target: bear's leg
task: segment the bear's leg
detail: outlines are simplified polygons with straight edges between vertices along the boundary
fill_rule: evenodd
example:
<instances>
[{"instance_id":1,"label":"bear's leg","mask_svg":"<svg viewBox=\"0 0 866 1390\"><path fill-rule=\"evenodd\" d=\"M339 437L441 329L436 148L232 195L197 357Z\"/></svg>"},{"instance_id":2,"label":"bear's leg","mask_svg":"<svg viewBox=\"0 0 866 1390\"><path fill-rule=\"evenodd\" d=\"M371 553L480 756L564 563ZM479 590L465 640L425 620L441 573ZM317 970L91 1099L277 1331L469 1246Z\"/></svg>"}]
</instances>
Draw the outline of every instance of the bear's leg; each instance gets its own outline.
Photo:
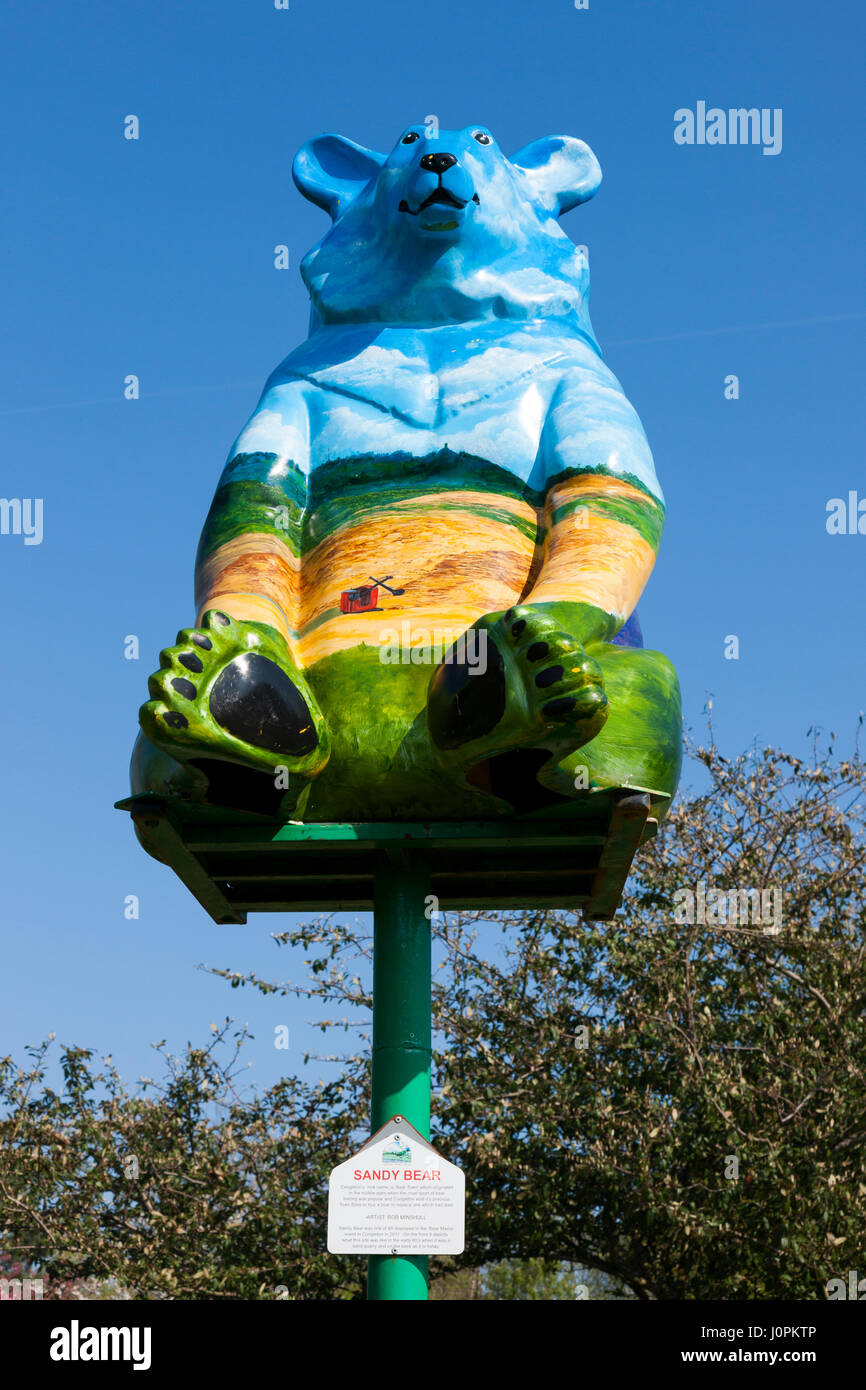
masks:
<instances>
[{"instance_id":1,"label":"bear's leg","mask_svg":"<svg viewBox=\"0 0 866 1390\"><path fill-rule=\"evenodd\" d=\"M282 636L266 624L233 619L220 610L208 610L200 627L179 632L176 645L160 653L160 669L149 680L150 701L141 707L140 724L148 740L177 761L199 767L212 760L270 774L273 778L288 777L299 786L320 772L329 757L329 741L325 721L302 673L295 667Z\"/></svg>"},{"instance_id":2,"label":"bear's leg","mask_svg":"<svg viewBox=\"0 0 866 1390\"><path fill-rule=\"evenodd\" d=\"M594 633L584 644L562 624L567 607L523 605L481 620L474 627L475 639L458 644L434 673L428 692L427 722L431 744L441 767L452 770L470 785L511 803L517 811L539 810L596 785L642 785L672 795L679 769L681 734L679 687L671 664L658 653L614 647Z\"/></svg>"},{"instance_id":3,"label":"bear's leg","mask_svg":"<svg viewBox=\"0 0 866 1390\"><path fill-rule=\"evenodd\" d=\"M536 752L536 769L552 758L558 761L599 734L607 716L608 704L599 668L578 639L561 627L553 617L526 604L480 620L451 651L434 673L428 690L427 719L430 738L442 766L464 769L478 786L483 773L471 774L494 758L519 750Z\"/></svg>"}]
</instances>

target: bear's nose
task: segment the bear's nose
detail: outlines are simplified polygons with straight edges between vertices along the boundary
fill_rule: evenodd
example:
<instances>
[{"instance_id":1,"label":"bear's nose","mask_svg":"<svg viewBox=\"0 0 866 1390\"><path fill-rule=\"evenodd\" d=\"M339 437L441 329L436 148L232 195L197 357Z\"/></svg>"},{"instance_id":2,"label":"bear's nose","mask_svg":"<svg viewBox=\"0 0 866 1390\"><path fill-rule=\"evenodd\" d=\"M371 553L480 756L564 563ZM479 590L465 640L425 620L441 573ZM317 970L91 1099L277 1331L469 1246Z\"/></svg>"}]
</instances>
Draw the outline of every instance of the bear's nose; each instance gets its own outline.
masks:
<instances>
[{"instance_id":1,"label":"bear's nose","mask_svg":"<svg viewBox=\"0 0 866 1390\"><path fill-rule=\"evenodd\" d=\"M444 152L438 152L425 154L420 161L420 168L440 174L457 163L457 159L453 154Z\"/></svg>"}]
</instances>

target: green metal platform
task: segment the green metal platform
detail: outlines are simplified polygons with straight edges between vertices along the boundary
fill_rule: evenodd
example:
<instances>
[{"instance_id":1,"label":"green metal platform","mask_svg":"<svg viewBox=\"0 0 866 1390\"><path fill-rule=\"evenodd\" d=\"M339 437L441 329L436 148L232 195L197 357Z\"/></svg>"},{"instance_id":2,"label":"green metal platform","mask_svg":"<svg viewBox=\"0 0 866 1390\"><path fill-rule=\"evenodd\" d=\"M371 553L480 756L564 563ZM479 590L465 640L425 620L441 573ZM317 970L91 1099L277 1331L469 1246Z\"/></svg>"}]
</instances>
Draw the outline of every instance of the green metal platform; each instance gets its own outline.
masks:
<instances>
[{"instance_id":1,"label":"green metal platform","mask_svg":"<svg viewBox=\"0 0 866 1390\"><path fill-rule=\"evenodd\" d=\"M615 914L636 849L656 834L658 810L668 799L634 787L590 791L568 805L568 818L412 823L283 823L256 817L232 821L191 804L147 795L132 796L116 804L130 813L151 853L170 866L217 924L244 924L248 913L374 908L374 875L390 864L397 870L423 857L440 909L491 909L547 906L581 908L587 920L609 920Z\"/></svg>"}]
</instances>

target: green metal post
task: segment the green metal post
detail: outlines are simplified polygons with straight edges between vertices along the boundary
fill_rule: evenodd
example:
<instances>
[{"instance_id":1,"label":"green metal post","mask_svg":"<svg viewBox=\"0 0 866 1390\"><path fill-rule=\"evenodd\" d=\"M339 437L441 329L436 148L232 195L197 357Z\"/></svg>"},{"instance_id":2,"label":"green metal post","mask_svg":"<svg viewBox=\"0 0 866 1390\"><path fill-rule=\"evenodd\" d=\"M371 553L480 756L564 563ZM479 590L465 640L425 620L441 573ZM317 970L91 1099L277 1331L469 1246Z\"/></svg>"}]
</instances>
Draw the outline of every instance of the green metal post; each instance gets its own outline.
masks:
<instances>
[{"instance_id":1,"label":"green metal post","mask_svg":"<svg viewBox=\"0 0 866 1390\"><path fill-rule=\"evenodd\" d=\"M394 1115L402 1116L429 1140L430 1127L431 1013L431 926L425 910L430 884L429 870L423 855L404 854L396 863L383 858L377 866L375 878L374 917L372 1094L372 1133L379 1129ZM368 1300L427 1300L428 1256L397 1256L375 1255L368 1258Z\"/></svg>"}]
</instances>

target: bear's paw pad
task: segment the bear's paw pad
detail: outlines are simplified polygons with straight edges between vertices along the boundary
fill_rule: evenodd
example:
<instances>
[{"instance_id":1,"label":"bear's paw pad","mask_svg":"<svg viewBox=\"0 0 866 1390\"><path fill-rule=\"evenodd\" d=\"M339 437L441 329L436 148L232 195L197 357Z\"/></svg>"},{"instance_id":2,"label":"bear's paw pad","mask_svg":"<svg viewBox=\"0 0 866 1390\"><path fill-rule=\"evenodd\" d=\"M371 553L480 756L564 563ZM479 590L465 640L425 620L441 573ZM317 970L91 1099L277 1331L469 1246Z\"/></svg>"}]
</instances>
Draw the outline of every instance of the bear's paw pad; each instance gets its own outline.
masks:
<instances>
[{"instance_id":1,"label":"bear's paw pad","mask_svg":"<svg viewBox=\"0 0 866 1390\"><path fill-rule=\"evenodd\" d=\"M328 746L324 722L302 674L292 666L288 651L279 634L260 625L235 620L218 610L209 610L199 628L179 631L175 646L160 652L160 669L149 678L150 701L141 708L140 719L146 737L181 761L214 757L268 772L277 772L284 762L294 771L312 777L327 762Z\"/></svg>"},{"instance_id":2,"label":"bear's paw pad","mask_svg":"<svg viewBox=\"0 0 866 1390\"><path fill-rule=\"evenodd\" d=\"M590 741L601 729L607 717L608 702L598 664L588 656L578 640L560 628L553 618L526 605L509 609L498 619L475 625L479 631L474 662L451 653L433 675L428 696L428 725L432 741L446 761L476 762L481 758L520 748L546 749L559 758Z\"/></svg>"}]
</instances>

